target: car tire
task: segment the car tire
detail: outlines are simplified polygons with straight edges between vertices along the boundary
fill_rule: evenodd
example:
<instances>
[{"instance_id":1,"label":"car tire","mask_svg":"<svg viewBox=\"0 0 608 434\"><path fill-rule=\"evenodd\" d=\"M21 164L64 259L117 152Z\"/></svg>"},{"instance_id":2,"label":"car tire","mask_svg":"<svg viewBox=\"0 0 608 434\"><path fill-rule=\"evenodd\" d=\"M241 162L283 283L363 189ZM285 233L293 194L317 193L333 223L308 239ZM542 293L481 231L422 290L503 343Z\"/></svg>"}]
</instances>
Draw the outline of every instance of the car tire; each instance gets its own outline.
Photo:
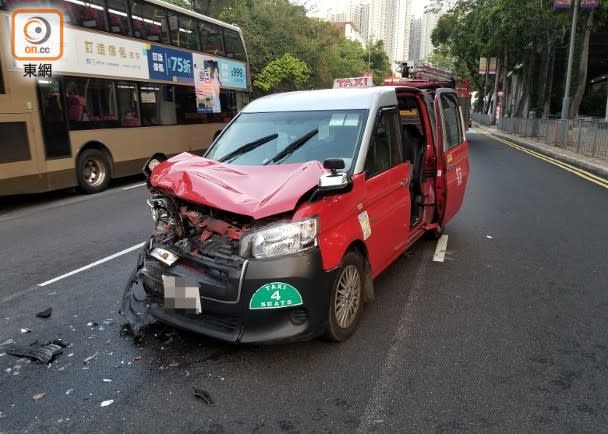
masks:
<instances>
[{"instance_id":1,"label":"car tire","mask_svg":"<svg viewBox=\"0 0 608 434\"><path fill-rule=\"evenodd\" d=\"M100 192L106 189L110 181L111 176L109 158L105 152L97 149L87 149L79 155L76 168L78 184L81 190L89 194Z\"/></svg>"},{"instance_id":2,"label":"car tire","mask_svg":"<svg viewBox=\"0 0 608 434\"><path fill-rule=\"evenodd\" d=\"M328 312L328 324L324 335L326 339L335 342L342 342L349 338L357 328L360 320L363 309L364 297L364 286L367 280L368 267L365 266L362 255L354 251L348 251L345 256L333 282Z\"/></svg>"}]
</instances>

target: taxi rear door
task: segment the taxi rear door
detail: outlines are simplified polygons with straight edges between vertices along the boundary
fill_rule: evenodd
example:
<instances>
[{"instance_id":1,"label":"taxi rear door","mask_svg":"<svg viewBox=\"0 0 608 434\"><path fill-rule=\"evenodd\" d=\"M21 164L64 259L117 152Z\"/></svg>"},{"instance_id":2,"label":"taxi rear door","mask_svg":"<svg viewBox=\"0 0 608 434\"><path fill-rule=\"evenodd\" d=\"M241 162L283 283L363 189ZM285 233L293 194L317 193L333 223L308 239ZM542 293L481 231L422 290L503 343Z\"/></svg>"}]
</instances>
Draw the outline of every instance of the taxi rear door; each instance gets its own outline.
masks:
<instances>
[{"instance_id":1,"label":"taxi rear door","mask_svg":"<svg viewBox=\"0 0 608 434\"><path fill-rule=\"evenodd\" d=\"M438 134L436 143L437 159L437 176L436 189L437 205L440 226L444 227L458 211L462 204L469 175L468 146L464 133L465 129L457 92L448 88L436 89L434 104Z\"/></svg>"}]
</instances>

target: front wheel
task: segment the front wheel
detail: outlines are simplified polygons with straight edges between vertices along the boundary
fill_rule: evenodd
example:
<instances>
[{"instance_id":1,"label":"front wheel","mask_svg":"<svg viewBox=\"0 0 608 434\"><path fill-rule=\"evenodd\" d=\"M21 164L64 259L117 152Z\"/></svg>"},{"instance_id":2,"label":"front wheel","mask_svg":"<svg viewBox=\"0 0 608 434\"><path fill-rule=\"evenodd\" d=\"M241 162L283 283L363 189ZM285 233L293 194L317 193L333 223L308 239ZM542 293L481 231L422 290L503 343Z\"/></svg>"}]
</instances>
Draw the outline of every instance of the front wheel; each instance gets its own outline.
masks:
<instances>
[{"instance_id":1,"label":"front wheel","mask_svg":"<svg viewBox=\"0 0 608 434\"><path fill-rule=\"evenodd\" d=\"M363 288L366 281L367 267L364 266L364 260L361 255L353 251L349 251L345 256L333 283L328 315L328 325L325 333L325 337L330 340L336 342L340 342L344 341L352 335L356 329L360 320L363 308Z\"/></svg>"},{"instance_id":2,"label":"front wheel","mask_svg":"<svg viewBox=\"0 0 608 434\"><path fill-rule=\"evenodd\" d=\"M110 181L110 166L109 159L106 153L97 149L87 149L80 154L77 163L77 173L78 183L81 189L87 193L96 193L106 189Z\"/></svg>"}]
</instances>

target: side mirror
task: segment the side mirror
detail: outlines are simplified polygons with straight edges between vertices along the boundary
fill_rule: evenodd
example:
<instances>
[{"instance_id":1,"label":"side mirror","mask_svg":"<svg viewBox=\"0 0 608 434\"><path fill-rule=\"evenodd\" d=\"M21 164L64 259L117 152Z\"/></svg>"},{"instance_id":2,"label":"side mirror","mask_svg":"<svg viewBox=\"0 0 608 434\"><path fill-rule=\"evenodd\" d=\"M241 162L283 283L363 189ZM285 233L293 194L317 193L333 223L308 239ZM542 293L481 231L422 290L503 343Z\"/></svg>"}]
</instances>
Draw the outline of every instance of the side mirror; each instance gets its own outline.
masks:
<instances>
[{"instance_id":1,"label":"side mirror","mask_svg":"<svg viewBox=\"0 0 608 434\"><path fill-rule=\"evenodd\" d=\"M345 189L351 185L351 178L345 173L339 173L336 171L345 168L345 163L343 159L328 159L324 161L323 167L330 170L330 173L321 175L318 186L320 191L335 190L340 190Z\"/></svg>"},{"instance_id":2,"label":"side mirror","mask_svg":"<svg viewBox=\"0 0 608 434\"><path fill-rule=\"evenodd\" d=\"M155 167L162 162L167 160L168 159L166 155L162 153L155 153L145 164L143 170L143 171L147 181L148 180L154 168Z\"/></svg>"},{"instance_id":3,"label":"side mirror","mask_svg":"<svg viewBox=\"0 0 608 434\"><path fill-rule=\"evenodd\" d=\"M337 170L344 169L345 167L345 163L343 159L336 158L334 159L328 159L324 160L323 164L323 168L331 170L332 175L336 175L337 174Z\"/></svg>"}]
</instances>

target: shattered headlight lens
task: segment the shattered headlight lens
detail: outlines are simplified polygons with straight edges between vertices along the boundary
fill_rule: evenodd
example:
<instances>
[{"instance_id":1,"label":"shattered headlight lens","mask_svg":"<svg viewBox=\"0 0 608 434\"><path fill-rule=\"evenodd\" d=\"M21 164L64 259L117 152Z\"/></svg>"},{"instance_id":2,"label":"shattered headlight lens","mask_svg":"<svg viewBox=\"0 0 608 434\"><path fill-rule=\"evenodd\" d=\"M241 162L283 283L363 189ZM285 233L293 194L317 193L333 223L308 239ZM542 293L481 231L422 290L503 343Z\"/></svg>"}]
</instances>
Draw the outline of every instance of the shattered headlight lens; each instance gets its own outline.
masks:
<instances>
[{"instance_id":1,"label":"shattered headlight lens","mask_svg":"<svg viewBox=\"0 0 608 434\"><path fill-rule=\"evenodd\" d=\"M156 233L165 233L175 225L175 220L172 214L171 208L166 198L155 196L148 199L147 202L150 207Z\"/></svg>"},{"instance_id":2,"label":"shattered headlight lens","mask_svg":"<svg viewBox=\"0 0 608 434\"><path fill-rule=\"evenodd\" d=\"M276 225L247 235L241 239L240 250L241 257L265 258L281 256L296 253L307 249L317 245L318 222L316 218L312 218L306 220L290 223Z\"/></svg>"}]
</instances>

